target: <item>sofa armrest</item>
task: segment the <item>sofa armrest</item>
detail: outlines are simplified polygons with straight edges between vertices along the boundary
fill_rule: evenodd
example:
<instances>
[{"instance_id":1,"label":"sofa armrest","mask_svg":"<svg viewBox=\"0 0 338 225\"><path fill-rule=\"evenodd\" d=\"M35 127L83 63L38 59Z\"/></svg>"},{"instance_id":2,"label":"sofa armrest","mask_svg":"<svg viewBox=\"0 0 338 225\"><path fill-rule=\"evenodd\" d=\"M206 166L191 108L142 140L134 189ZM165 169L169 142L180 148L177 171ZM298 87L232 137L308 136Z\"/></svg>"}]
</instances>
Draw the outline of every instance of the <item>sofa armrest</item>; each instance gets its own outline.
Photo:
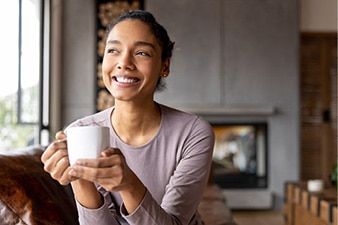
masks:
<instances>
[{"instance_id":1,"label":"sofa armrest","mask_svg":"<svg viewBox=\"0 0 338 225\"><path fill-rule=\"evenodd\" d=\"M78 217L75 203L70 186L63 186L51 178L49 174L44 171L40 158L44 148L40 147L32 147L32 149L28 149L19 152L13 151L0 155L0 224L78 224Z\"/></svg>"}]
</instances>

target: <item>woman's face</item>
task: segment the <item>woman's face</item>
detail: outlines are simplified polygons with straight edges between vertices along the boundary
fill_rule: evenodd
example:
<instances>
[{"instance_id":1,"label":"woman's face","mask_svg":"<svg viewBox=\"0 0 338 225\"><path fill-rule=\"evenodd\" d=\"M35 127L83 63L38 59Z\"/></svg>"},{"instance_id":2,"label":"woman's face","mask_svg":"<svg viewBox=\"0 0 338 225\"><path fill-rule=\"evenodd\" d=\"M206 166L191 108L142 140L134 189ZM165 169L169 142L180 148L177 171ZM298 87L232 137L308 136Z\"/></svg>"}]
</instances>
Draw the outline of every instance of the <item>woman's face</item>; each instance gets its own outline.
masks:
<instances>
[{"instance_id":1,"label":"woman's face","mask_svg":"<svg viewBox=\"0 0 338 225\"><path fill-rule=\"evenodd\" d=\"M103 61L102 68L104 84L116 100L129 101L142 101L153 100L154 91L159 77L168 75L169 69L169 59L164 62L163 63L161 58L162 50L156 38L151 31L148 25L142 21L133 19L134 20L127 19L115 25L108 36Z\"/></svg>"}]
</instances>

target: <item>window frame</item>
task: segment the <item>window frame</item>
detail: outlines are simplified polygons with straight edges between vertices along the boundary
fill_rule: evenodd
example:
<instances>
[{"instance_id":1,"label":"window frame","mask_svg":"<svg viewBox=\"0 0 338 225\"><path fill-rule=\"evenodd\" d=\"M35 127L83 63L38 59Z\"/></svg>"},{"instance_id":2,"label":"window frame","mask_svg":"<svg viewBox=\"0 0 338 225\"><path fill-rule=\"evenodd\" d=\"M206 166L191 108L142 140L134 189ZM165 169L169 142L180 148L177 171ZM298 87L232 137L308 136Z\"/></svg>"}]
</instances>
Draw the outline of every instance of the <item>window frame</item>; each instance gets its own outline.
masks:
<instances>
[{"instance_id":1,"label":"window frame","mask_svg":"<svg viewBox=\"0 0 338 225\"><path fill-rule=\"evenodd\" d=\"M18 54L18 83L17 100L18 98L17 107L17 123L21 125L38 125L38 133L37 140L35 142L39 144L46 144L49 142L50 124L50 43L51 35L50 37L51 27L51 0L37 0L40 6L39 13L40 20L39 35L39 70L38 93L38 114L36 122L25 122L22 118L22 97L23 99L21 82L22 78L22 60L21 56L22 48L22 2L24 0L19 0L19 28L18 35L19 33Z\"/></svg>"}]
</instances>

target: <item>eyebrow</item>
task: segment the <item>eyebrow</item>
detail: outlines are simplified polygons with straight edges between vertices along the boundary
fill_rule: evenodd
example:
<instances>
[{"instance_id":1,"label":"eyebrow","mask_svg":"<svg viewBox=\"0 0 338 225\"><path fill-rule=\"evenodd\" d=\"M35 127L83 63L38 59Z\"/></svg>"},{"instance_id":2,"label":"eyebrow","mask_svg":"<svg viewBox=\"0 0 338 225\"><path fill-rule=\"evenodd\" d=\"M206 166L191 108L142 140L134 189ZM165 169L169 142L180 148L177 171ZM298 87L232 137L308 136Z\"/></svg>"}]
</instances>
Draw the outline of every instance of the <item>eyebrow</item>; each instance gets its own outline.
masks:
<instances>
[{"instance_id":1,"label":"eyebrow","mask_svg":"<svg viewBox=\"0 0 338 225\"><path fill-rule=\"evenodd\" d=\"M136 46L146 46L150 47L154 50L156 51L156 50L155 46L151 43L142 41L138 41L133 44ZM121 42L117 40L109 40L108 39L107 44L121 44Z\"/></svg>"}]
</instances>

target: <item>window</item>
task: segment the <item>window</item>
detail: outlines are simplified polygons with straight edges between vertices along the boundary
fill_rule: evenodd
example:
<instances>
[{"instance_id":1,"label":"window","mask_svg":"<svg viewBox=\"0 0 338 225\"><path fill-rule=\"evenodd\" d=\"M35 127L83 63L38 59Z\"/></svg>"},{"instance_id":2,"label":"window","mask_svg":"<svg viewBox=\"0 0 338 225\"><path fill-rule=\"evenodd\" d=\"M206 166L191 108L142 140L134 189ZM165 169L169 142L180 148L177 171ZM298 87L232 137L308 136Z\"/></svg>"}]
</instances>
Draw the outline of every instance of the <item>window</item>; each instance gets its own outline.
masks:
<instances>
[{"instance_id":1,"label":"window","mask_svg":"<svg viewBox=\"0 0 338 225\"><path fill-rule=\"evenodd\" d=\"M42 133L48 133L48 114L46 117L46 104L48 107L48 78L49 74L48 69L49 59L48 54L49 50L48 34L49 30L49 9L49 2L41 0L18 0L14 1L4 1L0 2L0 22L3 32L1 36L0 47L1 68L0 79L0 150L24 147L29 145L40 144L47 141L45 137Z\"/></svg>"}]
</instances>

